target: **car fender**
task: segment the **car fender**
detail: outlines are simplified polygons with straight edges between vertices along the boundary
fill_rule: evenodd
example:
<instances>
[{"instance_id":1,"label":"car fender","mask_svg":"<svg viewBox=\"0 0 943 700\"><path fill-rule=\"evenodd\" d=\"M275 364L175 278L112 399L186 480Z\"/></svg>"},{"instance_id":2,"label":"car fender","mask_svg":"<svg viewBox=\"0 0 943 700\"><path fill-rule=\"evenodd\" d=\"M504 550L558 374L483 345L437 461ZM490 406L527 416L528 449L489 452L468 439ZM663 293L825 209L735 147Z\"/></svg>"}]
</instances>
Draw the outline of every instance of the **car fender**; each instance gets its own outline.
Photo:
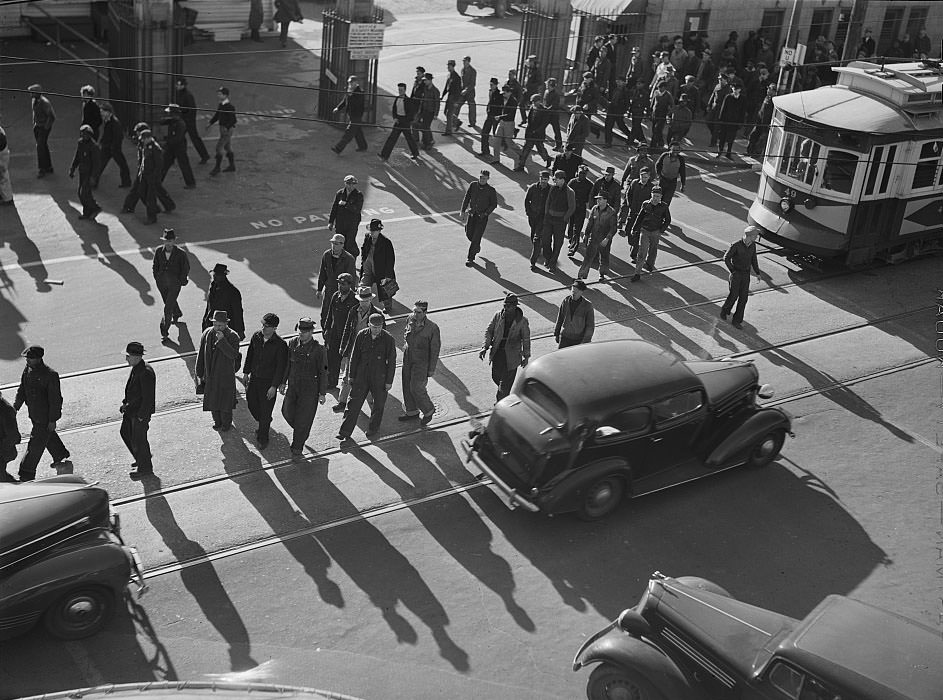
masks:
<instances>
[{"instance_id":1,"label":"car fender","mask_svg":"<svg viewBox=\"0 0 943 700\"><path fill-rule=\"evenodd\" d=\"M631 493L631 470L629 465L623 460L615 458L608 458L570 471L562 476L550 489L547 493L538 499L541 509L548 513L560 513L575 510L582 496L582 490L609 474L617 474L625 481L627 493Z\"/></svg>"},{"instance_id":2,"label":"car fender","mask_svg":"<svg viewBox=\"0 0 943 700\"><path fill-rule=\"evenodd\" d=\"M733 461L742 453L753 445L758 438L773 429L779 428L791 435L791 423L789 418L784 412L777 408L764 408L751 415L746 421L729 435L714 449L705 462L708 467L715 468Z\"/></svg>"},{"instance_id":3,"label":"car fender","mask_svg":"<svg viewBox=\"0 0 943 700\"><path fill-rule=\"evenodd\" d=\"M629 635L619 629L614 629L586 647L574 663L574 670L595 663L608 663L640 676L651 683L655 689L671 700L710 700L701 689L691 683L677 665L653 643L645 639Z\"/></svg>"}]
</instances>

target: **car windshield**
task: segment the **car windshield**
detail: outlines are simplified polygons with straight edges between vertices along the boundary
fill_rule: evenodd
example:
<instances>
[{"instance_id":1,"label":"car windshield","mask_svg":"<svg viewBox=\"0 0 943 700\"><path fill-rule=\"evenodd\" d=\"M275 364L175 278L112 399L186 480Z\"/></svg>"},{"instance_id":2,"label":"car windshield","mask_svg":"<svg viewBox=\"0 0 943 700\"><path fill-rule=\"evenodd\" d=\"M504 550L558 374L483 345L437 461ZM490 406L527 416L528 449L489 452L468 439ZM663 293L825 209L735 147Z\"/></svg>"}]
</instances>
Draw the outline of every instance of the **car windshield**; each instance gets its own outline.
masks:
<instances>
[{"instance_id":1,"label":"car windshield","mask_svg":"<svg viewBox=\"0 0 943 700\"><path fill-rule=\"evenodd\" d=\"M559 396L543 383L535 379L529 379L523 384L522 391L523 397L534 404L544 412L549 415L557 426L563 426L567 421L568 412L566 404Z\"/></svg>"}]
</instances>

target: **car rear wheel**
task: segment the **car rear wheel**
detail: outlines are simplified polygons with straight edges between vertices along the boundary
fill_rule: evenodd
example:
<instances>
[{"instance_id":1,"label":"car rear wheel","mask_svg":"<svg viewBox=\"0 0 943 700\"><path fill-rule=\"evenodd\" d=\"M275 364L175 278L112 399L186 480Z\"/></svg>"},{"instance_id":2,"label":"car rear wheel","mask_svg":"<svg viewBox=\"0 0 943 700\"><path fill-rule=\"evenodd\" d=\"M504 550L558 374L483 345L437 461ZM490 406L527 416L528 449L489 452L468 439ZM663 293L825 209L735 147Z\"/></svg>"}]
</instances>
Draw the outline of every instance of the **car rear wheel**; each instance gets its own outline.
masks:
<instances>
[{"instance_id":1,"label":"car rear wheel","mask_svg":"<svg viewBox=\"0 0 943 700\"><path fill-rule=\"evenodd\" d=\"M577 512L579 518L588 521L592 521L600 519L608 515L617 507L623 496L625 489L624 482L617 476L608 476L593 484L586 492Z\"/></svg>"},{"instance_id":2,"label":"car rear wheel","mask_svg":"<svg viewBox=\"0 0 943 700\"><path fill-rule=\"evenodd\" d=\"M46 611L44 621L48 632L57 638L69 640L85 638L98 632L108 623L114 613L114 596L109 590L96 587L89 587L70 591L61 597Z\"/></svg>"},{"instance_id":3,"label":"car rear wheel","mask_svg":"<svg viewBox=\"0 0 943 700\"><path fill-rule=\"evenodd\" d=\"M507 0L496 0L495 7L494 15L498 18L504 18L507 12Z\"/></svg>"},{"instance_id":4,"label":"car rear wheel","mask_svg":"<svg viewBox=\"0 0 943 700\"><path fill-rule=\"evenodd\" d=\"M586 690L588 700L665 700L664 695L656 690L649 682L637 674L623 669L611 664L604 663L596 667L591 673Z\"/></svg>"},{"instance_id":5,"label":"car rear wheel","mask_svg":"<svg viewBox=\"0 0 943 700\"><path fill-rule=\"evenodd\" d=\"M770 464L779 454L785 439L785 433L781 430L774 430L769 432L756 442L752 448L747 462L749 467L761 467Z\"/></svg>"},{"instance_id":6,"label":"car rear wheel","mask_svg":"<svg viewBox=\"0 0 943 700\"><path fill-rule=\"evenodd\" d=\"M456 6L459 13L463 15L465 14L468 8L469 4L468 0L457 0Z\"/></svg>"}]
</instances>

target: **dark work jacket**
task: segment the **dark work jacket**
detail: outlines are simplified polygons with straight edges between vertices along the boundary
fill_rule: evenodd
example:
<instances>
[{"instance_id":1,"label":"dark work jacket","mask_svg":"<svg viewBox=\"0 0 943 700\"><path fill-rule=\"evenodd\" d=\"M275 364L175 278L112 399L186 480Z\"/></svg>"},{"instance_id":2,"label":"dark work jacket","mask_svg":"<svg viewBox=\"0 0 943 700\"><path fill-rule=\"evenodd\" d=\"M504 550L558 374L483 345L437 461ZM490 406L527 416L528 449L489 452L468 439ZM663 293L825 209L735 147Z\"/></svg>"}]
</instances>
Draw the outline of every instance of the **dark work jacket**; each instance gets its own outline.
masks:
<instances>
[{"instance_id":1,"label":"dark work jacket","mask_svg":"<svg viewBox=\"0 0 943 700\"><path fill-rule=\"evenodd\" d=\"M604 176L597 180L593 185L591 195L594 199L597 194L601 193L605 194L609 206L614 209L618 209L622 189L620 181L614 177L608 182Z\"/></svg>"},{"instance_id":2,"label":"dark work jacket","mask_svg":"<svg viewBox=\"0 0 943 700\"><path fill-rule=\"evenodd\" d=\"M288 384L290 389L306 391L314 390L320 395L325 395L327 391L328 369L325 348L313 338L308 343L302 343L299 337L294 337L288 343L288 360L282 384Z\"/></svg>"},{"instance_id":3,"label":"dark work jacket","mask_svg":"<svg viewBox=\"0 0 943 700\"><path fill-rule=\"evenodd\" d=\"M470 185L463 199L461 210L462 212L469 211L471 214L481 216L489 216L497 206L497 197L495 188L489 184L481 185L478 181L474 181Z\"/></svg>"},{"instance_id":4,"label":"dark work jacket","mask_svg":"<svg viewBox=\"0 0 943 700\"><path fill-rule=\"evenodd\" d=\"M276 333L266 342L261 329L252 335L246 353L243 368L243 372L261 380L269 381L272 387L278 387L284 380L288 362L288 347L286 342Z\"/></svg>"},{"instance_id":5,"label":"dark work jacket","mask_svg":"<svg viewBox=\"0 0 943 700\"><path fill-rule=\"evenodd\" d=\"M528 110L527 121L527 125L525 129L525 135L527 139L543 139L550 121L550 116L548 110L543 107L532 107Z\"/></svg>"},{"instance_id":6,"label":"dark work jacket","mask_svg":"<svg viewBox=\"0 0 943 700\"><path fill-rule=\"evenodd\" d=\"M155 141L147 145L143 146L139 152L139 156L140 160L138 172L141 181L153 186L160 181L163 165L163 151Z\"/></svg>"},{"instance_id":7,"label":"dark work jacket","mask_svg":"<svg viewBox=\"0 0 943 700\"><path fill-rule=\"evenodd\" d=\"M322 331L325 344L334 352L340 353L341 343L344 335L349 313L353 308L360 305L353 292L349 292L346 298L342 297L340 291L335 291L330 300L327 313L324 318Z\"/></svg>"},{"instance_id":8,"label":"dark work jacket","mask_svg":"<svg viewBox=\"0 0 943 700\"><path fill-rule=\"evenodd\" d=\"M717 116L717 119L721 127L738 128L743 125L746 116L745 111L745 101L743 95L736 97L731 93L724 97L723 101Z\"/></svg>"},{"instance_id":9,"label":"dark work jacket","mask_svg":"<svg viewBox=\"0 0 943 700\"><path fill-rule=\"evenodd\" d=\"M362 88L358 86L351 92L347 93L339 105L337 109L345 114L351 122L358 122L362 120L364 109L365 111L365 98Z\"/></svg>"},{"instance_id":10,"label":"dark work jacket","mask_svg":"<svg viewBox=\"0 0 943 700\"><path fill-rule=\"evenodd\" d=\"M177 103L181 110L181 116L185 124L190 125L195 125L196 115L196 103L194 97L187 88L177 89Z\"/></svg>"},{"instance_id":11,"label":"dark work jacket","mask_svg":"<svg viewBox=\"0 0 943 700\"><path fill-rule=\"evenodd\" d=\"M234 128L237 122L235 109L231 102L222 103L219 103L215 112L209 123L210 126L219 121L220 126L226 128Z\"/></svg>"},{"instance_id":12,"label":"dark work jacket","mask_svg":"<svg viewBox=\"0 0 943 700\"><path fill-rule=\"evenodd\" d=\"M554 171L559 170L563 170L566 174L567 182L577 176L579 166L583 164L582 157L574 153L570 152L568 156L566 153L558 155L554 158L553 164L551 169Z\"/></svg>"},{"instance_id":13,"label":"dark work jacket","mask_svg":"<svg viewBox=\"0 0 943 700\"><path fill-rule=\"evenodd\" d=\"M70 167L70 172L77 170L81 174L97 174L100 168L101 159L99 145L94 141L80 138L78 142L74 158Z\"/></svg>"},{"instance_id":14,"label":"dark work jacket","mask_svg":"<svg viewBox=\"0 0 943 700\"><path fill-rule=\"evenodd\" d=\"M182 118L178 116L174 116L167 120L167 133L165 139L165 147L168 151L176 149L186 150L187 142L187 132L186 125Z\"/></svg>"},{"instance_id":15,"label":"dark work jacket","mask_svg":"<svg viewBox=\"0 0 943 700\"><path fill-rule=\"evenodd\" d=\"M24 369L14 402L14 408L18 410L25 402L27 407L30 420L36 423L47 423L56 421L61 418L63 400L60 387L60 381L58 373L43 363L32 369L28 367Z\"/></svg>"},{"instance_id":16,"label":"dark work jacket","mask_svg":"<svg viewBox=\"0 0 943 700\"><path fill-rule=\"evenodd\" d=\"M354 342L348 372L351 383L353 386L378 383L392 384L394 379L397 355L394 338L387 331L382 330L375 340L371 335L370 329L366 328L358 333Z\"/></svg>"},{"instance_id":17,"label":"dark work jacket","mask_svg":"<svg viewBox=\"0 0 943 700\"><path fill-rule=\"evenodd\" d=\"M654 206L650 200L643 203L641 208L632 227L632 232L637 233L642 229L653 231L657 230L663 232L671 225L671 218L668 205L663 201Z\"/></svg>"},{"instance_id":18,"label":"dark work jacket","mask_svg":"<svg viewBox=\"0 0 943 700\"><path fill-rule=\"evenodd\" d=\"M142 360L132 368L126 384L123 403L124 409L124 415L139 418L143 420L149 420L155 410L156 376L152 367Z\"/></svg>"},{"instance_id":19,"label":"dark work jacket","mask_svg":"<svg viewBox=\"0 0 943 700\"><path fill-rule=\"evenodd\" d=\"M364 203L364 194L355 188L349 194L345 186L337 191L329 216L329 222L345 231L354 230L350 233L344 233L344 235L356 235L356 230L361 220L361 213Z\"/></svg>"},{"instance_id":20,"label":"dark work jacket","mask_svg":"<svg viewBox=\"0 0 943 700\"><path fill-rule=\"evenodd\" d=\"M344 323L343 332L340 341L340 356L345 357L349 356L352 350L354 342L358 333L366 328L369 322L369 317L374 314L378 314L383 315L383 311L372 303L366 313L362 312L359 302L349 309ZM386 328L385 317L381 327Z\"/></svg>"},{"instance_id":21,"label":"dark work jacket","mask_svg":"<svg viewBox=\"0 0 943 700\"><path fill-rule=\"evenodd\" d=\"M747 246L742 239L733 243L728 250L724 257L724 262L730 272L735 273L749 274L751 268L759 275L759 271L757 257L757 248L755 244Z\"/></svg>"},{"instance_id":22,"label":"dark work jacket","mask_svg":"<svg viewBox=\"0 0 943 700\"><path fill-rule=\"evenodd\" d=\"M218 310L226 310L229 316L229 327L243 339L245 335L245 327L241 293L227 279L220 283L211 283L208 294L207 304L201 325L204 330L212 326L212 312Z\"/></svg>"},{"instance_id":23,"label":"dark work jacket","mask_svg":"<svg viewBox=\"0 0 943 700\"><path fill-rule=\"evenodd\" d=\"M594 185L592 181L587 178L582 179L576 177L568 180L568 187L574 191L575 199L576 211L580 211L584 212L587 208Z\"/></svg>"},{"instance_id":24,"label":"dark work jacket","mask_svg":"<svg viewBox=\"0 0 943 700\"><path fill-rule=\"evenodd\" d=\"M419 101L413 97L397 95L391 105L391 115L394 115L394 124L405 129L413 120L418 110L419 105ZM398 113L394 113L394 106Z\"/></svg>"},{"instance_id":25,"label":"dark work jacket","mask_svg":"<svg viewBox=\"0 0 943 700\"><path fill-rule=\"evenodd\" d=\"M111 154L121 152L124 138L123 126L117 117L113 116L103 123L103 128L102 137L100 143L102 151Z\"/></svg>"},{"instance_id":26,"label":"dark work jacket","mask_svg":"<svg viewBox=\"0 0 943 700\"><path fill-rule=\"evenodd\" d=\"M498 89L492 89L490 92L487 107L487 117L495 121L499 119L503 113L504 103L502 92Z\"/></svg>"},{"instance_id":27,"label":"dark work jacket","mask_svg":"<svg viewBox=\"0 0 943 700\"><path fill-rule=\"evenodd\" d=\"M102 123L102 118L99 106L94 100L83 100L82 113L82 125L86 124L93 129L94 139L98 140Z\"/></svg>"},{"instance_id":28,"label":"dark work jacket","mask_svg":"<svg viewBox=\"0 0 943 700\"><path fill-rule=\"evenodd\" d=\"M525 210L525 214L531 223L542 221L545 215L546 203L547 198L550 192L551 186L547 183L542 184L538 182L532 184L527 188L524 202Z\"/></svg>"},{"instance_id":29,"label":"dark work jacket","mask_svg":"<svg viewBox=\"0 0 943 700\"><path fill-rule=\"evenodd\" d=\"M328 250L323 254L318 274L317 292L327 289L330 296L338 289L337 277L343 273L347 273L356 278L356 264L353 255L345 250L342 250L340 256L334 258L332 251Z\"/></svg>"},{"instance_id":30,"label":"dark work jacket","mask_svg":"<svg viewBox=\"0 0 943 700\"><path fill-rule=\"evenodd\" d=\"M178 284L182 286L187 284L190 266L186 253L175 245L168 260L165 254L165 246L161 245L155 252L152 267L155 281L160 281L162 277L174 284Z\"/></svg>"},{"instance_id":31,"label":"dark work jacket","mask_svg":"<svg viewBox=\"0 0 943 700\"><path fill-rule=\"evenodd\" d=\"M450 101L455 101L461 98L461 77L456 71L450 70L442 92L442 97Z\"/></svg>"},{"instance_id":32,"label":"dark work jacket","mask_svg":"<svg viewBox=\"0 0 943 700\"><path fill-rule=\"evenodd\" d=\"M393 246L391 241L380 232L375 244L376 248L373 257L373 265L377 283L384 279L390 278L395 279L395 255ZM374 244L372 236L368 235L361 248L361 263L367 259Z\"/></svg>"}]
</instances>

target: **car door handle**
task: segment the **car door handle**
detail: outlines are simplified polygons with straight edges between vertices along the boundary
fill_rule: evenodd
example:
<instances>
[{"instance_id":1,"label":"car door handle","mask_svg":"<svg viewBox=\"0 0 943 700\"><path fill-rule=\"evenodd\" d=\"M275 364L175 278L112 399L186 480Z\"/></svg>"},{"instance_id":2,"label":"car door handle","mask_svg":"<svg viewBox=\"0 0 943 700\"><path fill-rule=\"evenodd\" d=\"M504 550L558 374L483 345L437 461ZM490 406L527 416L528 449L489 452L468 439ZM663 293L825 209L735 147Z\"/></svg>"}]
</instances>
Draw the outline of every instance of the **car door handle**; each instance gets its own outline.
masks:
<instances>
[{"instance_id":1,"label":"car door handle","mask_svg":"<svg viewBox=\"0 0 943 700\"><path fill-rule=\"evenodd\" d=\"M662 437L659 437L655 438L651 438L651 441L654 442L659 442L663 440L663 438Z\"/></svg>"}]
</instances>

